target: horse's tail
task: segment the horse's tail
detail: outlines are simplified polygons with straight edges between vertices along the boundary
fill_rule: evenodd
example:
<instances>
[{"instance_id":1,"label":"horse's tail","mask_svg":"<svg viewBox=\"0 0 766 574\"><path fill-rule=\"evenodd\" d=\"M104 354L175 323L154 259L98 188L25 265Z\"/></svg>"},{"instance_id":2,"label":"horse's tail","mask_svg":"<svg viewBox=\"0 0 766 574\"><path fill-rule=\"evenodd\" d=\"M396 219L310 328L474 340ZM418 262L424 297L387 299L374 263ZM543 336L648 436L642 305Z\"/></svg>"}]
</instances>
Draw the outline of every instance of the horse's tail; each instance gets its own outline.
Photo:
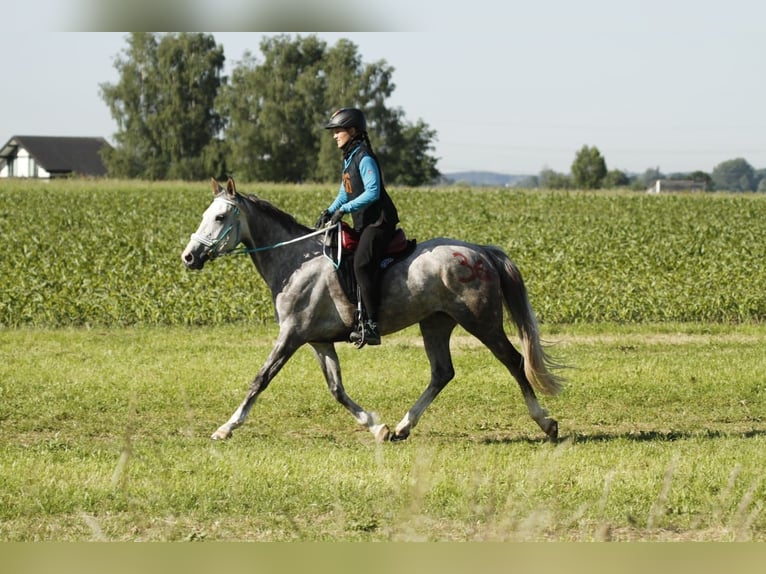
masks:
<instances>
[{"instance_id":1,"label":"horse's tail","mask_svg":"<svg viewBox=\"0 0 766 574\"><path fill-rule=\"evenodd\" d=\"M529 301L527 291L521 274L518 268L503 250L494 246L484 246L499 274L505 301L521 340L521 347L524 360L524 370L527 378L534 387L543 394L554 395L561 391L565 382L563 377L552 373L552 369L561 367L550 358L541 344L537 319Z\"/></svg>"}]
</instances>

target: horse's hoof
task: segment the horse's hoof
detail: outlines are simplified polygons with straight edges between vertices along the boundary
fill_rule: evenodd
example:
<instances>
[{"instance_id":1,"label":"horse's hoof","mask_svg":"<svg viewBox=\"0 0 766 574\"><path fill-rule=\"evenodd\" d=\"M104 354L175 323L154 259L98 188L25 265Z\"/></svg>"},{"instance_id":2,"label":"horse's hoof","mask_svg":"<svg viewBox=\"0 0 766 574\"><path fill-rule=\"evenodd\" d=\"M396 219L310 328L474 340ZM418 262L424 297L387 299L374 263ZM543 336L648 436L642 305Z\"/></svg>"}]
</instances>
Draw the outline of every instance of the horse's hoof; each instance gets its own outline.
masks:
<instances>
[{"instance_id":1,"label":"horse's hoof","mask_svg":"<svg viewBox=\"0 0 766 574\"><path fill-rule=\"evenodd\" d=\"M225 440L229 439L232 435L231 431L222 427L217 430L217 431L211 435L211 440Z\"/></svg>"},{"instance_id":2,"label":"horse's hoof","mask_svg":"<svg viewBox=\"0 0 766 574\"><path fill-rule=\"evenodd\" d=\"M550 423L546 432L549 441L554 443L558 442L558 424L556 420L550 418Z\"/></svg>"},{"instance_id":3,"label":"horse's hoof","mask_svg":"<svg viewBox=\"0 0 766 574\"><path fill-rule=\"evenodd\" d=\"M390 438L391 442L399 442L407 440L409 436L409 433L403 434L401 434L393 433Z\"/></svg>"},{"instance_id":4,"label":"horse's hoof","mask_svg":"<svg viewBox=\"0 0 766 574\"><path fill-rule=\"evenodd\" d=\"M387 425L383 424L379 424L371 429L374 435L376 442L381 443L388 441L391 436L390 430Z\"/></svg>"}]
</instances>

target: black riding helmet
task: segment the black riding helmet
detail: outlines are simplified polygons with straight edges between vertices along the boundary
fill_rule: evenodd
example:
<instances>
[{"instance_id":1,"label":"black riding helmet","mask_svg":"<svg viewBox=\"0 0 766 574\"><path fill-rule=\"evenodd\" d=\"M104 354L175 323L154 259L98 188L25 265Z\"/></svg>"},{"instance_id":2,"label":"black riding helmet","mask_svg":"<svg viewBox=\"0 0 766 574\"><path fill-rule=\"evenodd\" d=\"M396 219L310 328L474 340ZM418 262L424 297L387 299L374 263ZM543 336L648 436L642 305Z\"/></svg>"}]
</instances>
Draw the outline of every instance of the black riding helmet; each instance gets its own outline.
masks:
<instances>
[{"instance_id":1,"label":"black riding helmet","mask_svg":"<svg viewBox=\"0 0 766 574\"><path fill-rule=\"evenodd\" d=\"M359 131L364 132L366 131L366 119L364 114L360 109L354 108L342 108L334 112L329 122L325 127L325 129L341 128L347 129L351 127L356 127Z\"/></svg>"}]
</instances>

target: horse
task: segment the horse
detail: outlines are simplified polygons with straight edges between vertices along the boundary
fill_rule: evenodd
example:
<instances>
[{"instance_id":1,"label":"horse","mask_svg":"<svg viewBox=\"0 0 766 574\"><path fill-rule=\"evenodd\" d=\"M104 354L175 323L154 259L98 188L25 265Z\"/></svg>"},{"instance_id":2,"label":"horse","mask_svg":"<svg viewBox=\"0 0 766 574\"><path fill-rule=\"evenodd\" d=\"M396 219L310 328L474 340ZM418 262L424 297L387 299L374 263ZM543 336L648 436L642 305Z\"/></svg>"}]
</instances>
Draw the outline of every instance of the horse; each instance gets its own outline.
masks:
<instances>
[{"instance_id":1,"label":"horse","mask_svg":"<svg viewBox=\"0 0 766 574\"><path fill-rule=\"evenodd\" d=\"M258 396L263 392L293 354L306 343L312 347L331 394L379 442L406 440L429 405L455 375L450 350L450 337L458 324L483 343L516 379L531 417L551 442L558 439L558 424L538 402L535 391L552 396L563 390L564 378L554 372L560 365L553 361L541 343L538 323L519 269L501 248L440 237L417 243L411 254L389 266L382 274L379 325L383 337L418 323L430 367L430 382L392 432L373 412L367 411L348 396L342 382L336 343L348 342L355 325L356 308L341 287L334 259L327 256L326 241L316 235L327 231L310 228L255 194L239 194L231 177L224 186L212 178L213 198L180 257L187 269L198 270L218 257L236 252L249 254L255 267L270 289L278 326L278 336L266 360L256 374L244 398L229 419L212 434L212 440L228 439L245 421ZM519 334L521 354L513 345L504 331L504 304Z\"/></svg>"}]
</instances>

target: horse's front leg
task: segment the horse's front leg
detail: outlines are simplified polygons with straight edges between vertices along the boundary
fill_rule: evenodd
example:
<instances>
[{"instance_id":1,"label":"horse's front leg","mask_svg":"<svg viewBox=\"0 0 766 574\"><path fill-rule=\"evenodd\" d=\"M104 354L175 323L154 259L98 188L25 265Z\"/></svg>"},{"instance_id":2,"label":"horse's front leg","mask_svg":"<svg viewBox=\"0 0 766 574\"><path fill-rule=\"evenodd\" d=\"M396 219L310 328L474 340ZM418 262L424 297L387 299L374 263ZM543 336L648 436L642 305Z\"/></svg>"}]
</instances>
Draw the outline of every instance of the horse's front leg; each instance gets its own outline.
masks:
<instances>
[{"instance_id":1,"label":"horse's front leg","mask_svg":"<svg viewBox=\"0 0 766 574\"><path fill-rule=\"evenodd\" d=\"M375 413L370 413L365 410L348 396L343 386L342 381L339 360L333 343L311 343L321 369L324 375L329 389L334 398L350 412L358 424L366 427L374 436L377 442L386 442L390 436L389 428L385 424L379 423L378 418Z\"/></svg>"},{"instance_id":2,"label":"horse's front leg","mask_svg":"<svg viewBox=\"0 0 766 574\"><path fill-rule=\"evenodd\" d=\"M259 394L265 390L282 367L301 345L290 337L281 332L278 339L265 362L252 382L247 394L244 400L226 423L220 426L210 437L214 440L221 440L230 438L233 430L244 424L248 414Z\"/></svg>"}]
</instances>

